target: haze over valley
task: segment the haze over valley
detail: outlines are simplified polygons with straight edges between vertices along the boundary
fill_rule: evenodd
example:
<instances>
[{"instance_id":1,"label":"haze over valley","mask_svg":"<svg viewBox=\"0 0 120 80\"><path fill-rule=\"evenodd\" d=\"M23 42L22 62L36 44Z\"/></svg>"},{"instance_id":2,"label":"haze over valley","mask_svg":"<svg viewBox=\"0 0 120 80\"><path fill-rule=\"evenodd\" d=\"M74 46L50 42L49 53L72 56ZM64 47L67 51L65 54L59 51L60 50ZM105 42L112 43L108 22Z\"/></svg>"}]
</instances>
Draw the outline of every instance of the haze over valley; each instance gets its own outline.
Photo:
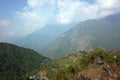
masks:
<instances>
[{"instance_id":1,"label":"haze over valley","mask_svg":"<svg viewBox=\"0 0 120 80\"><path fill-rule=\"evenodd\" d=\"M15 0L1 0L0 3L0 80L120 80L120 22L120 1L118 0L60 0L19 0L21 1Z\"/></svg>"}]
</instances>

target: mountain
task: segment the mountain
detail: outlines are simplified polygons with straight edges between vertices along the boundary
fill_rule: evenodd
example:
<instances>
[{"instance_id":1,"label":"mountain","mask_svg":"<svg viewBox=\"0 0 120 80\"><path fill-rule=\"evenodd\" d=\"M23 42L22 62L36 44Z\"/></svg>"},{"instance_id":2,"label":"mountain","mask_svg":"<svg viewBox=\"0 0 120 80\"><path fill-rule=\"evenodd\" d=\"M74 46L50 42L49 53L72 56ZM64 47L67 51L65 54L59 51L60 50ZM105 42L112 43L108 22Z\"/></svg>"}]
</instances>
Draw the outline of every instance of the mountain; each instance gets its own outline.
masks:
<instances>
[{"instance_id":1,"label":"mountain","mask_svg":"<svg viewBox=\"0 0 120 80\"><path fill-rule=\"evenodd\" d=\"M26 77L28 77L27 75L31 72L39 68L41 68L39 67L43 65L43 63L49 62L47 61L51 60L39 54L33 50L25 48L20 47L12 44L4 43L0 43L0 80L26 80Z\"/></svg>"},{"instance_id":2,"label":"mountain","mask_svg":"<svg viewBox=\"0 0 120 80\"><path fill-rule=\"evenodd\" d=\"M37 51L37 52L41 52L48 44L50 44L56 37L61 36L59 35L71 28L73 24L65 25L67 24L51 24L47 25L41 29L33 33L32 33L29 35L17 41L16 40L16 44L17 44L21 46L28 47L26 48L31 48Z\"/></svg>"},{"instance_id":3,"label":"mountain","mask_svg":"<svg viewBox=\"0 0 120 80\"><path fill-rule=\"evenodd\" d=\"M99 19L89 20L82 22L81 22L74 27L69 30L66 32L62 34L62 36L57 37L49 46L45 48L44 53L47 56L51 58L61 58L66 56L70 54L71 53L72 53L76 52L80 50L82 51L86 50L84 51L89 51L96 48L102 48L108 50L112 50L116 49L119 50L120 48L120 41L119 43L120 39L120 13L116 13L118 14L111 15L104 18Z\"/></svg>"}]
</instances>

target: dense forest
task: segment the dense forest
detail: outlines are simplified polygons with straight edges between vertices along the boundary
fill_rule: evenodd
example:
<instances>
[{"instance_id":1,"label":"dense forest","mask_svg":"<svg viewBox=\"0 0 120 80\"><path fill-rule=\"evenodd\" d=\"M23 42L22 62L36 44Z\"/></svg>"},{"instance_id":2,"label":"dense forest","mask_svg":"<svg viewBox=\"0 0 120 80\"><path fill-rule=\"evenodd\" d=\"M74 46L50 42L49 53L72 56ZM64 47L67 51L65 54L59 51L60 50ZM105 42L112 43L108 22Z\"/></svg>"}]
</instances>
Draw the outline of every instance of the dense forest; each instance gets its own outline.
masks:
<instances>
[{"instance_id":1,"label":"dense forest","mask_svg":"<svg viewBox=\"0 0 120 80\"><path fill-rule=\"evenodd\" d=\"M26 80L31 72L37 70L42 65L46 62L50 60L49 59L45 57L44 57L33 50L20 47L19 47L15 45L4 43L0 43L0 80Z\"/></svg>"}]
</instances>

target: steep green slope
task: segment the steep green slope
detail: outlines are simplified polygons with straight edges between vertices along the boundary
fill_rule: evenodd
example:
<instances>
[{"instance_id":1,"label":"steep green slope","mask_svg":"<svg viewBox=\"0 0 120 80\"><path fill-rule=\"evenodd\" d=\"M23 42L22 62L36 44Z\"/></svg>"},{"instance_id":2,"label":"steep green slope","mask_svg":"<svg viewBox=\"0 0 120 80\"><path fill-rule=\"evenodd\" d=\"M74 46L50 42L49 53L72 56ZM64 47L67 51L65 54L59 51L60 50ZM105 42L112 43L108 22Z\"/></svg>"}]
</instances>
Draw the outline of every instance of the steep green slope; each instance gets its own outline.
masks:
<instances>
[{"instance_id":1,"label":"steep green slope","mask_svg":"<svg viewBox=\"0 0 120 80\"><path fill-rule=\"evenodd\" d=\"M0 43L0 80L26 80L27 76L26 75L32 71L38 69L41 65L49 60L48 58L44 57L33 50L20 47L12 44L4 43Z\"/></svg>"},{"instance_id":2,"label":"steep green slope","mask_svg":"<svg viewBox=\"0 0 120 80\"><path fill-rule=\"evenodd\" d=\"M120 13L116 14L109 16L105 18L93 20L88 20L80 23L68 31L63 34L61 34L65 36L61 36L56 39L44 50L44 54L46 54L46 56L53 58L61 58L66 56L70 54L71 53L72 53L76 52L80 50L82 51L86 50L84 51L89 51L96 48L103 48L107 50L111 50L115 49L119 50L120 42L119 44L120 38Z\"/></svg>"}]
</instances>

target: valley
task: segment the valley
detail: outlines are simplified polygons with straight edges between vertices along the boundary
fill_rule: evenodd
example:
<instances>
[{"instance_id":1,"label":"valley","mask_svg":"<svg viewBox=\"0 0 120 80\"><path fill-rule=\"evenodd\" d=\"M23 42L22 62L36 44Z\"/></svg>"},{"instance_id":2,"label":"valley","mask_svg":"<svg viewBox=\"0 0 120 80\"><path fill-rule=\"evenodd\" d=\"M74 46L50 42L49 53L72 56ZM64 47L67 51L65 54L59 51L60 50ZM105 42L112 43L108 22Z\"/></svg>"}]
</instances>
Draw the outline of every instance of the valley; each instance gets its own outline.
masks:
<instances>
[{"instance_id":1,"label":"valley","mask_svg":"<svg viewBox=\"0 0 120 80\"><path fill-rule=\"evenodd\" d=\"M0 80L120 80L120 0L19 0L0 0Z\"/></svg>"}]
</instances>

